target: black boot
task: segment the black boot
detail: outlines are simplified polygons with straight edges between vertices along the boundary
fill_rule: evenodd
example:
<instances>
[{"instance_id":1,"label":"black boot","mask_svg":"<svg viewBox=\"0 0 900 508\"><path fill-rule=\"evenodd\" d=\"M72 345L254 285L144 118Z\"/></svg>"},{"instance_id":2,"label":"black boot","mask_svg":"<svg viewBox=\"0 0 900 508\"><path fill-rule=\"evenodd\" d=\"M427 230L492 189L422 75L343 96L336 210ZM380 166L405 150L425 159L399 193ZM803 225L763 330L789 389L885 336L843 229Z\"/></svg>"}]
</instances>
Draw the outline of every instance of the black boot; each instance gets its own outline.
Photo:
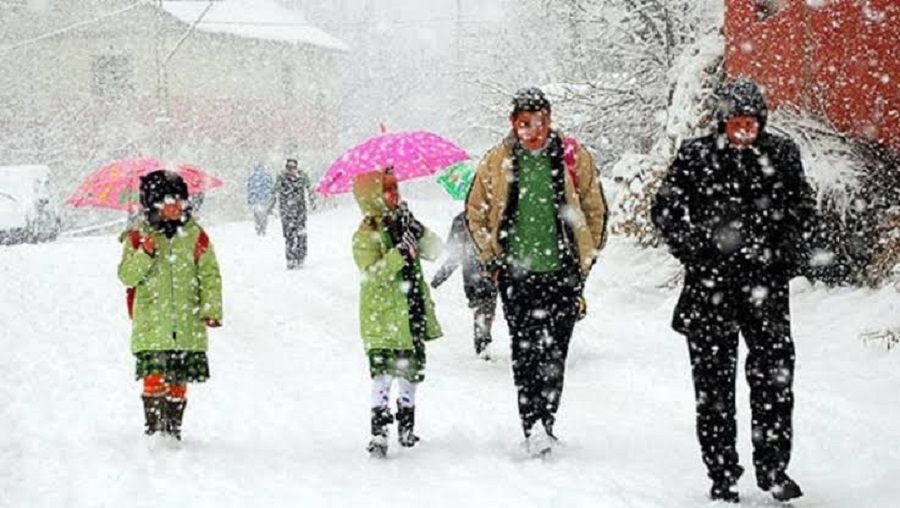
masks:
<instances>
[{"instance_id":1,"label":"black boot","mask_svg":"<svg viewBox=\"0 0 900 508\"><path fill-rule=\"evenodd\" d=\"M371 430L372 438L366 450L374 456L381 457L386 456L388 442L387 440L389 431L388 427L393 421L392 415L387 407L372 408L371 415Z\"/></svg>"},{"instance_id":2,"label":"black boot","mask_svg":"<svg viewBox=\"0 0 900 508\"><path fill-rule=\"evenodd\" d=\"M415 421L415 407L403 407L398 403L397 419L398 425L398 440L400 445L404 447L413 447L420 439L413 433Z\"/></svg>"},{"instance_id":3,"label":"black boot","mask_svg":"<svg viewBox=\"0 0 900 508\"><path fill-rule=\"evenodd\" d=\"M145 419L145 423L144 430L146 435L152 435L165 429L164 407L165 397L158 397L142 395Z\"/></svg>"},{"instance_id":4,"label":"black boot","mask_svg":"<svg viewBox=\"0 0 900 508\"><path fill-rule=\"evenodd\" d=\"M737 488L737 483L743 472L743 468L736 465L733 469L724 471L711 475L713 482L709 495L712 500L723 501L737 504L740 500Z\"/></svg>"},{"instance_id":5,"label":"black boot","mask_svg":"<svg viewBox=\"0 0 900 508\"><path fill-rule=\"evenodd\" d=\"M773 498L778 501L785 502L801 497L803 493L798 484L791 479L785 472L777 472L769 474L762 473L757 475L757 483L760 489L764 491L771 491Z\"/></svg>"},{"instance_id":6,"label":"black boot","mask_svg":"<svg viewBox=\"0 0 900 508\"><path fill-rule=\"evenodd\" d=\"M181 430L183 417L186 405L186 399L166 399L166 421L165 432L180 441L181 439Z\"/></svg>"},{"instance_id":7,"label":"black boot","mask_svg":"<svg viewBox=\"0 0 900 508\"><path fill-rule=\"evenodd\" d=\"M739 495L735 481L731 478L715 479L709 493L711 499L715 501L723 501L733 503L740 503Z\"/></svg>"}]
</instances>

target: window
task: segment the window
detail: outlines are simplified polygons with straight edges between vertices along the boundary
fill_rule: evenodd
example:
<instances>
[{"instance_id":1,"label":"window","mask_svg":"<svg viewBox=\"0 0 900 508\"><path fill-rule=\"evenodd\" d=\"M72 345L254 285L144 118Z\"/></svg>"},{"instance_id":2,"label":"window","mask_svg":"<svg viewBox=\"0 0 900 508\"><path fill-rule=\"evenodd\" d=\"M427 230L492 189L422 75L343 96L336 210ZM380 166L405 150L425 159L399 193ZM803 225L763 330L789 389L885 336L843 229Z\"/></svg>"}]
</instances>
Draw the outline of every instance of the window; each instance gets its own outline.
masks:
<instances>
[{"instance_id":1,"label":"window","mask_svg":"<svg viewBox=\"0 0 900 508\"><path fill-rule=\"evenodd\" d=\"M755 0L757 12L757 18L760 22L773 16L783 9L786 4L786 0Z\"/></svg>"},{"instance_id":2,"label":"window","mask_svg":"<svg viewBox=\"0 0 900 508\"><path fill-rule=\"evenodd\" d=\"M134 86L132 82L133 71L131 59L128 55L106 55L96 58L92 65L92 72L93 78L92 91L96 97L121 98L131 95L134 91Z\"/></svg>"}]
</instances>

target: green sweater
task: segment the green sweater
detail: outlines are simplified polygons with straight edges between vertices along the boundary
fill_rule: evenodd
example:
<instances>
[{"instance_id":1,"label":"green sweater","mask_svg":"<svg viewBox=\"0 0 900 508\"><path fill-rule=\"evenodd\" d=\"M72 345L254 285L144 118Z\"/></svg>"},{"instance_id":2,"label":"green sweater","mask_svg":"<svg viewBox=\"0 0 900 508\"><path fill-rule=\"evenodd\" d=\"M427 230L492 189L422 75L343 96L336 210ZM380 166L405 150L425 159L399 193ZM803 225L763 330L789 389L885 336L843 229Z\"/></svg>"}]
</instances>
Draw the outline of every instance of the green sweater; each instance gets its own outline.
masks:
<instances>
[{"instance_id":1,"label":"green sweater","mask_svg":"<svg viewBox=\"0 0 900 508\"><path fill-rule=\"evenodd\" d=\"M521 149L517 154L519 163L518 186L518 210L509 239L509 253L512 263L531 272L542 273L557 271L561 266L559 255L557 215L552 186L552 170L549 156L545 153L533 154Z\"/></svg>"}]
</instances>

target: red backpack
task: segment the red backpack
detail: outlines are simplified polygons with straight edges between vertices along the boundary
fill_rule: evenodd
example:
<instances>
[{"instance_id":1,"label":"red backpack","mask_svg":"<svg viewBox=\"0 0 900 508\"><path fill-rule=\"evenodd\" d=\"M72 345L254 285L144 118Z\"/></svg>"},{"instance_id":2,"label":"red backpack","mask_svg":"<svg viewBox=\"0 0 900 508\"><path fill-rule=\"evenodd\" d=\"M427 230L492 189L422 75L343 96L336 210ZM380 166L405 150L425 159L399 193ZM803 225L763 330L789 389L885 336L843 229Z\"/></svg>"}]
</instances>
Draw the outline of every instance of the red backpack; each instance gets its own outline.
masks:
<instances>
[{"instance_id":1,"label":"red backpack","mask_svg":"<svg viewBox=\"0 0 900 508\"><path fill-rule=\"evenodd\" d=\"M209 238L205 231L201 229L194 249L194 261L196 265L199 261L200 257L205 253L209 246ZM133 319L133 309L136 292L137 287L126 287L126 301L129 319ZM140 245L141 235L139 231L133 230L129 232L128 237L132 247L136 250Z\"/></svg>"}]
</instances>

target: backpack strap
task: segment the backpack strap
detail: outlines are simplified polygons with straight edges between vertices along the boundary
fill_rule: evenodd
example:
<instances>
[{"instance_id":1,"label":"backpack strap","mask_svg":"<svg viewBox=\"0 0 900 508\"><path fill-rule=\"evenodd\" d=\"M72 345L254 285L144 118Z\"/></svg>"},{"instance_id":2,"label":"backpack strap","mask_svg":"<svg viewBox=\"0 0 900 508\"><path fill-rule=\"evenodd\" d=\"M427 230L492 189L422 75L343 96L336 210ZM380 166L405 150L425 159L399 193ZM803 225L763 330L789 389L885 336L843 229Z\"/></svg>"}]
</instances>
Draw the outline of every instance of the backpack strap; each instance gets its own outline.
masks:
<instances>
[{"instance_id":1,"label":"backpack strap","mask_svg":"<svg viewBox=\"0 0 900 508\"><path fill-rule=\"evenodd\" d=\"M201 227L197 241L194 248L194 258L195 264L198 264L201 256L207 251L210 243L209 237Z\"/></svg>"},{"instance_id":2,"label":"backpack strap","mask_svg":"<svg viewBox=\"0 0 900 508\"><path fill-rule=\"evenodd\" d=\"M578 182L576 156L579 146L576 139L569 137L563 138L563 156L564 164L568 172L573 183L577 190Z\"/></svg>"},{"instance_id":3,"label":"backpack strap","mask_svg":"<svg viewBox=\"0 0 900 508\"><path fill-rule=\"evenodd\" d=\"M126 287L126 302L129 319L133 319L133 311L136 294L136 287ZM139 231L135 230L130 230L127 237L133 249L137 250L140 246L141 240L141 235Z\"/></svg>"},{"instance_id":4,"label":"backpack strap","mask_svg":"<svg viewBox=\"0 0 900 508\"><path fill-rule=\"evenodd\" d=\"M139 231L135 230L128 231L128 239L133 249L137 249L140 245L141 241L141 235Z\"/></svg>"}]
</instances>

